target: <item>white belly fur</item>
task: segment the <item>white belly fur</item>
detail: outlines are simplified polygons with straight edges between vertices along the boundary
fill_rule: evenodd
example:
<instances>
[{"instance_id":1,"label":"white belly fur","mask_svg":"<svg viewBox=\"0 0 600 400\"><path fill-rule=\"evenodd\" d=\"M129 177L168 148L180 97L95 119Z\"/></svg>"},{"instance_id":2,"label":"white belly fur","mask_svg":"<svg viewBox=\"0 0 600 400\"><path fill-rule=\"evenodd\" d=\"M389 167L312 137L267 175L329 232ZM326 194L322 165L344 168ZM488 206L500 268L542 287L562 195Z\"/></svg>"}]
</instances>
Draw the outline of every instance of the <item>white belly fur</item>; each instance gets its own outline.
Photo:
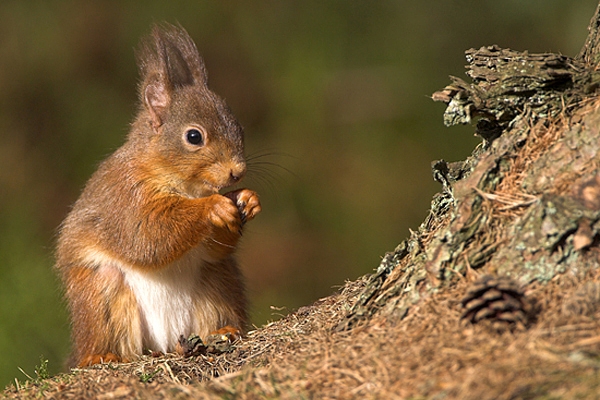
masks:
<instances>
[{"instance_id":1,"label":"white belly fur","mask_svg":"<svg viewBox=\"0 0 600 400\"><path fill-rule=\"evenodd\" d=\"M200 267L196 264L194 269L187 265L175 265L162 270L148 273L130 269L123 270L125 280L132 290L138 302L141 316L144 345L155 351L169 352L174 350L173 346L180 335L189 336L194 330L194 290L197 284Z\"/></svg>"},{"instance_id":2,"label":"white belly fur","mask_svg":"<svg viewBox=\"0 0 600 400\"><path fill-rule=\"evenodd\" d=\"M156 271L141 271L96 249L92 250L88 253L87 261L103 269L109 266L117 267L122 274L125 281L133 292L138 304L143 337L141 341L144 347L154 351L169 352L173 351L180 335L187 337L193 333L200 333L205 324L209 325L217 323L218 317L203 295L201 278L203 258L201 249L197 248L190 251L183 257L175 262ZM205 321L197 321L198 315L197 310L200 305Z\"/></svg>"}]
</instances>

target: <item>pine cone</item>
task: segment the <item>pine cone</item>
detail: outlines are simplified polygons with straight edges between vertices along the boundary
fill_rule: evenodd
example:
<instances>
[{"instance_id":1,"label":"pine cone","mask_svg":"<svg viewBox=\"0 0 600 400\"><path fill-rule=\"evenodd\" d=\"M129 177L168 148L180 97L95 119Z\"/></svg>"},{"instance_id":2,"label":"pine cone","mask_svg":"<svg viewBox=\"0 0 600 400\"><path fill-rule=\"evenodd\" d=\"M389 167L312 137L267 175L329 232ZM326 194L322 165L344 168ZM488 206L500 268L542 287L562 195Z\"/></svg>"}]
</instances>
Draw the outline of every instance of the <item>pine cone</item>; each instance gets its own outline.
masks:
<instances>
[{"instance_id":1,"label":"pine cone","mask_svg":"<svg viewBox=\"0 0 600 400\"><path fill-rule=\"evenodd\" d=\"M524 328L528 321L529 312L531 307L524 295L524 292L516 282L509 278L500 278L487 275L482 277L469 288L465 296L460 302L465 310L461 318L472 323L478 323L484 320L489 320L496 329L501 330L519 328Z\"/></svg>"}]
</instances>

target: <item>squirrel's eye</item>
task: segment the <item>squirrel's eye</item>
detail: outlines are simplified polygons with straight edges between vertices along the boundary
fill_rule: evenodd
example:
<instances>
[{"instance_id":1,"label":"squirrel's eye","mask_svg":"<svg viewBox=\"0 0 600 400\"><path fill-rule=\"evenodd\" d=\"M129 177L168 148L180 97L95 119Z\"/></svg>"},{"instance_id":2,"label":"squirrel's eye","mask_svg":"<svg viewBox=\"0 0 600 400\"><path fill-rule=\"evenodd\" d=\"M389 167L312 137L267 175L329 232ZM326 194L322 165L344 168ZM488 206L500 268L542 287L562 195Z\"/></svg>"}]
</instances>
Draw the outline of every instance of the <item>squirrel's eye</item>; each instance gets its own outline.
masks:
<instances>
[{"instance_id":1,"label":"squirrel's eye","mask_svg":"<svg viewBox=\"0 0 600 400\"><path fill-rule=\"evenodd\" d=\"M189 129L186 133L186 139L190 144L198 146L203 144L203 137L201 132L197 129Z\"/></svg>"}]
</instances>

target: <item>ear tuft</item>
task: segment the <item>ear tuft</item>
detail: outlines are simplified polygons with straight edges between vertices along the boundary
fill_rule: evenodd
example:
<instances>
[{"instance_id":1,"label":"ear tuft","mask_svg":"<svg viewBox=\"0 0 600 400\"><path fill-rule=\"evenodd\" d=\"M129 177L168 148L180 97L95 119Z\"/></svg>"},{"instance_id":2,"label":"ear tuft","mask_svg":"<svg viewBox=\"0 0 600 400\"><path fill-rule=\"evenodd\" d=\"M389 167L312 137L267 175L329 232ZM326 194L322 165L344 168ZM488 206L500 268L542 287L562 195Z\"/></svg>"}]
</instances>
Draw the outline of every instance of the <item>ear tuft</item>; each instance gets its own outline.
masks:
<instances>
[{"instance_id":1,"label":"ear tuft","mask_svg":"<svg viewBox=\"0 0 600 400\"><path fill-rule=\"evenodd\" d=\"M161 55L164 59L168 79L171 85L176 88L193 85L195 80L191 68L179 43L176 42L177 38L170 35L163 35L157 44L161 46Z\"/></svg>"},{"instance_id":2,"label":"ear tuft","mask_svg":"<svg viewBox=\"0 0 600 400\"><path fill-rule=\"evenodd\" d=\"M153 35L161 40L164 45L164 55L169 73L169 78L174 84L207 86L207 74L204 62L200 56L196 46L194 42L185 29L180 25L175 26L166 23L153 28Z\"/></svg>"}]
</instances>

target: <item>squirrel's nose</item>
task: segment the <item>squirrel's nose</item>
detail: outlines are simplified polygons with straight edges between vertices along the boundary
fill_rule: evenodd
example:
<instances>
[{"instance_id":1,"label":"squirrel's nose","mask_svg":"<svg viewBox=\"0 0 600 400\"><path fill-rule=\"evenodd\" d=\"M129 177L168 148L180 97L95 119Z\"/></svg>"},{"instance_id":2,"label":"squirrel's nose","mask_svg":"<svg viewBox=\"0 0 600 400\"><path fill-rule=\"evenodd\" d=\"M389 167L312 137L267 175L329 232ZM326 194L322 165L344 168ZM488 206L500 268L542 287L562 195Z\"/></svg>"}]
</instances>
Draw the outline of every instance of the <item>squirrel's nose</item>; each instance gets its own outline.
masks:
<instances>
[{"instance_id":1,"label":"squirrel's nose","mask_svg":"<svg viewBox=\"0 0 600 400\"><path fill-rule=\"evenodd\" d=\"M241 178L245 175L246 169L245 163L241 163L237 165L236 165L230 169L230 181L234 183L238 182Z\"/></svg>"}]
</instances>

